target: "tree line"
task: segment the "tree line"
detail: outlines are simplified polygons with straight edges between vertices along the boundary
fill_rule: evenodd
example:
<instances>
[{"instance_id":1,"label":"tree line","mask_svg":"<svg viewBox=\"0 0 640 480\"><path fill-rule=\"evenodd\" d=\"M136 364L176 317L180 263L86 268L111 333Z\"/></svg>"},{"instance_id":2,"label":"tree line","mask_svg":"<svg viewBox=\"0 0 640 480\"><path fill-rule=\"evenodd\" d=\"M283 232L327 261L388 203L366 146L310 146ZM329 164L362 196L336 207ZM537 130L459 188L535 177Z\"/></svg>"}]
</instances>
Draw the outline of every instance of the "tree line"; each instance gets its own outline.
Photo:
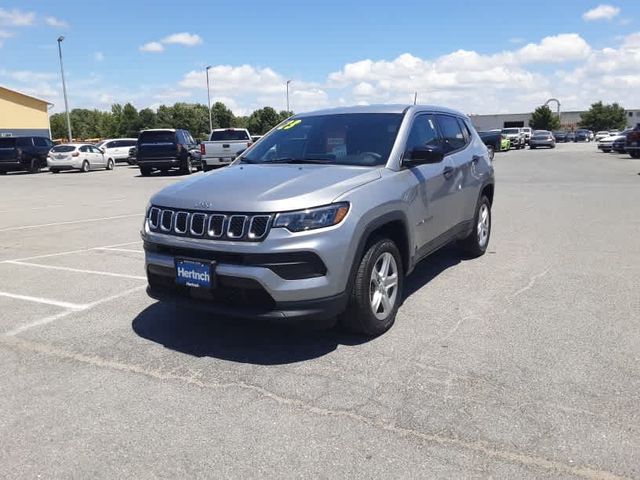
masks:
<instances>
[{"instance_id":1,"label":"tree line","mask_svg":"<svg viewBox=\"0 0 640 480\"><path fill-rule=\"evenodd\" d=\"M627 124L627 115L625 109L617 103L610 104L604 104L601 100L591 105L590 109L586 112L581 114L579 126L594 131L623 130ZM535 109L529 122L529 126L537 130L547 130L552 131L561 129L561 124L557 114L553 113L547 105L544 105Z\"/></svg>"},{"instance_id":2,"label":"tree line","mask_svg":"<svg viewBox=\"0 0 640 480\"><path fill-rule=\"evenodd\" d=\"M77 139L110 138L126 137L137 138L140 130L152 128L179 128L189 130L196 139L207 139L209 135L209 118L207 106L202 104L178 102L171 106L162 105L156 110L146 108L139 111L130 103L112 105L109 112L95 109L74 109L70 111L70 117L73 137ZM236 116L223 102L216 102L211 108L213 128L247 128L252 135L262 135L282 121L294 113L284 111L278 112L270 106L256 110L247 116ZM54 139L67 137L66 113L57 113L50 116L51 134Z\"/></svg>"}]
</instances>

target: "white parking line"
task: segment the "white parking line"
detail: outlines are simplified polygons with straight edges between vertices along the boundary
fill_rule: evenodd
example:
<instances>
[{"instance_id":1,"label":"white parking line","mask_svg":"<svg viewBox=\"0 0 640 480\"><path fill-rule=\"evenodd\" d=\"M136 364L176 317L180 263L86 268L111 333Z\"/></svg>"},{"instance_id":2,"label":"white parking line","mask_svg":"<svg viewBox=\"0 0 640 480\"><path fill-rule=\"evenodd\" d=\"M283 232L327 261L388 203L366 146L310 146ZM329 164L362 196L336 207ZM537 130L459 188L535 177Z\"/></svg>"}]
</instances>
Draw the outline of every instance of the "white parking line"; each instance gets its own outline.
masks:
<instances>
[{"instance_id":1,"label":"white parking line","mask_svg":"<svg viewBox=\"0 0 640 480\"><path fill-rule=\"evenodd\" d=\"M68 310L54 315L48 316L43 318L15 328L5 333L6 336L14 336L32 328L48 324L76 312L84 312L104 303L112 301L138 291L145 289L146 285L136 287L85 305L79 306L82 308Z\"/></svg>"},{"instance_id":2,"label":"white parking line","mask_svg":"<svg viewBox=\"0 0 640 480\"><path fill-rule=\"evenodd\" d=\"M95 218L80 220L42 224L24 226L16 227L12 227L1 229L0 228L0 232L16 231L39 228L55 226L68 225L86 223L102 221L125 218L140 217L145 216L142 214L128 214L126 215L120 215L116 216Z\"/></svg>"},{"instance_id":3,"label":"white parking line","mask_svg":"<svg viewBox=\"0 0 640 480\"><path fill-rule=\"evenodd\" d=\"M50 299L39 297L35 297L23 295L15 294L7 292L0 292L0 296L19 300L23 300L38 303L69 309L73 311L77 311L86 309L89 305L77 304Z\"/></svg>"},{"instance_id":4,"label":"white parking line","mask_svg":"<svg viewBox=\"0 0 640 480\"><path fill-rule=\"evenodd\" d=\"M47 269L65 271L80 273L101 275L114 277L134 279L141 280L146 280L146 277L142 276L131 275L125 274L119 274L110 272L90 270L67 267L48 265L39 264L27 262L19 261L5 261L4 263L15 265L19 265Z\"/></svg>"},{"instance_id":5,"label":"white parking line","mask_svg":"<svg viewBox=\"0 0 640 480\"><path fill-rule=\"evenodd\" d=\"M124 252L139 253L143 254L144 250L125 249L123 248L116 248L98 247L100 248L95 248L92 250L105 251Z\"/></svg>"},{"instance_id":6,"label":"white parking line","mask_svg":"<svg viewBox=\"0 0 640 480\"><path fill-rule=\"evenodd\" d=\"M94 250L107 249L114 247L118 247L138 244L142 241L133 241L135 242L130 242L99 247L94 247L83 249L79 249L70 251L66 251L48 254L19 258L17 259L0 261L0 263L4 263L20 261L31 260L60 256L77 253L89 252Z\"/></svg>"}]
</instances>

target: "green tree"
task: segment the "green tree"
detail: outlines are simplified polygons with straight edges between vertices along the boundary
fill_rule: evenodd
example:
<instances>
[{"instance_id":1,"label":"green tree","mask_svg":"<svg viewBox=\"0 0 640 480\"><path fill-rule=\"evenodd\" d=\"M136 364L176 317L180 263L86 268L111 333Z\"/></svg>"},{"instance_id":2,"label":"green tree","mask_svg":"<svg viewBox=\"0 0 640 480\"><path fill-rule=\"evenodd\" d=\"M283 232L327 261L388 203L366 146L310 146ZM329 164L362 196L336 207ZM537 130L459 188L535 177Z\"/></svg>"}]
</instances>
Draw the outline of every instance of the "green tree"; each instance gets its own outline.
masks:
<instances>
[{"instance_id":1,"label":"green tree","mask_svg":"<svg viewBox=\"0 0 640 480\"><path fill-rule=\"evenodd\" d=\"M229 128L234 126L235 121L235 117L233 113L224 103L220 102L216 102L212 107L212 120L213 128Z\"/></svg>"},{"instance_id":2,"label":"green tree","mask_svg":"<svg viewBox=\"0 0 640 480\"><path fill-rule=\"evenodd\" d=\"M51 133L52 139L67 138L67 133L66 115L63 113L56 113L51 115L50 119L50 123Z\"/></svg>"},{"instance_id":3,"label":"green tree","mask_svg":"<svg viewBox=\"0 0 640 480\"><path fill-rule=\"evenodd\" d=\"M140 130L140 124L139 115L135 107L132 104L128 103L124 105L121 113L118 132L120 136L129 137L137 137Z\"/></svg>"},{"instance_id":4,"label":"green tree","mask_svg":"<svg viewBox=\"0 0 640 480\"><path fill-rule=\"evenodd\" d=\"M581 115L580 126L588 128L595 131L618 129L622 129L626 127L626 113L623 107L616 103L610 104L604 104L601 100L591 105L590 109Z\"/></svg>"},{"instance_id":5,"label":"green tree","mask_svg":"<svg viewBox=\"0 0 640 480\"><path fill-rule=\"evenodd\" d=\"M246 128L253 134L260 135L264 134L277 125L281 120L279 114L271 107L264 107L264 108L254 111L247 120L247 124Z\"/></svg>"},{"instance_id":6,"label":"green tree","mask_svg":"<svg viewBox=\"0 0 640 480\"><path fill-rule=\"evenodd\" d=\"M547 130L551 131L560 129L560 121L557 115L556 116L546 104L535 109L529 122L529 126L535 130Z\"/></svg>"},{"instance_id":7,"label":"green tree","mask_svg":"<svg viewBox=\"0 0 640 480\"><path fill-rule=\"evenodd\" d=\"M139 111L139 123L140 129L145 129L156 128L157 124L157 114L151 108L146 108Z\"/></svg>"}]
</instances>

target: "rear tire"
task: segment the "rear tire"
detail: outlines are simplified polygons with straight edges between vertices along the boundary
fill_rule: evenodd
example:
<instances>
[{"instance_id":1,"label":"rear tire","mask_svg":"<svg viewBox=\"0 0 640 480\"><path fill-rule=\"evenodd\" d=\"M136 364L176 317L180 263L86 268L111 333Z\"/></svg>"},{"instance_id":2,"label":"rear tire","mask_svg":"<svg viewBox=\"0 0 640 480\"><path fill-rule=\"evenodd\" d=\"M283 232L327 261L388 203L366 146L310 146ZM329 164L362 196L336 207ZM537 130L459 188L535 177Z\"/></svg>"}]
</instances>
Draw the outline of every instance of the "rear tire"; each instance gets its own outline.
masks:
<instances>
[{"instance_id":1,"label":"rear tire","mask_svg":"<svg viewBox=\"0 0 640 480\"><path fill-rule=\"evenodd\" d=\"M89 172L90 168L90 165L88 161L86 160L82 163L81 170L84 173Z\"/></svg>"},{"instance_id":2,"label":"rear tire","mask_svg":"<svg viewBox=\"0 0 640 480\"><path fill-rule=\"evenodd\" d=\"M640 150L630 151L629 154L630 156L635 159L639 159L640 157Z\"/></svg>"},{"instance_id":3,"label":"rear tire","mask_svg":"<svg viewBox=\"0 0 640 480\"><path fill-rule=\"evenodd\" d=\"M532 145L531 144L529 148L532 149L536 149L536 147Z\"/></svg>"},{"instance_id":4,"label":"rear tire","mask_svg":"<svg viewBox=\"0 0 640 480\"><path fill-rule=\"evenodd\" d=\"M148 167L140 167L140 172L142 176L149 176L151 175L152 169Z\"/></svg>"},{"instance_id":5,"label":"rear tire","mask_svg":"<svg viewBox=\"0 0 640 480\"><path fill-rule=\"evenodd\" d=\"M388 330L393 325L399 307L402 301L404 276L402 260L399 250L393 241L387 238L379 238L372 241L369 245L364 255L360 261L346 310L340 315L339 319L342 327L355 333L367 336L377 336Z\"/></svg>"},{"instance_id":6,"label":"rear tire","mask_svg":"<svg viewBox=\"0 0 640 480\"><path fill-rule=\"evenodd\" d=\"M38 173L39 169L39 167L37 159L33 158L30 161L30 162L27 169L28 173L33 174Z\"/></svg>"},{"instance_id":7,"label":"rear tire","mask_svg":"<svg viewBox=\"0 0 640 480\"><path fill-rule=\"evenodd\" d=\"M50 172L54 174L58 174L60 171L57 169L50 169Z\"/></svg>"},{"instance_id":8,"label":"rear tire","mask_svg":"<svg viewBox=\"0 0 640 480\"><path fill-rule=\"evenodd\" d=\"M489 243L492 223L491 208L491 204L488 198L482 194L477 204L473 222L473 226L472 230L468 236L460 241L459 245L462 250L468 257L475 258L483 255L486 251Z\"/></svg>"},{"instance_id":9,"label":"rear tire","mask_svg":"<svg viewBox=\"0 0 640 480\"><path fill-rule=\"evenodd\" d=\"M180 168L180 172L185 175L190 175L192 172L192 166L191 157L187 157L185 161L185 164Z\"/></svg>"},{"instance_id":10,"label":"rear tire","mask_svg":"<svg viewBox=\"0 0 640 480\"><path fill-rule=\"evenodd\" d=\"M6 175L7 173L8 172L4 170L0 170L0 175Z\"/></svg>"},{"instance_id":11,"label":"rear tire","mask_svg":"<svg viewBox=\"0 0 640 480\"><path fill-rule=\"evenodd\" d=\"M107 163L106 170L113 170L114 168L114 163L113 159L108 159Z\"/></svg>"}]
</instances>

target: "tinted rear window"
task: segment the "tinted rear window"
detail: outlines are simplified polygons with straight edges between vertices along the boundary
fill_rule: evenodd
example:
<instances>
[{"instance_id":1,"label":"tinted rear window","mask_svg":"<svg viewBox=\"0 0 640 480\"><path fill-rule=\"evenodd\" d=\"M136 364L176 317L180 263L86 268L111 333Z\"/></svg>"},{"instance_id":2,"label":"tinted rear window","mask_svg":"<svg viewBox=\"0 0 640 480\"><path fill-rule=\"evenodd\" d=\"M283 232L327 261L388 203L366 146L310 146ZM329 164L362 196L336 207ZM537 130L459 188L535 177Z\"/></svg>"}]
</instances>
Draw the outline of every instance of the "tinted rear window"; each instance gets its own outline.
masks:
<instances>
[{"instance_id":1,"label":"tinted rear window","mask_svg":"<svg viewBox=\"0 0 640 480\"><path fill-rule=\"evenodd\" d=\"M176 133L171 131L148 131L141 133L138 141L141 143L175 143L176 139Z\"/></svg>"},{"instance_id":2,"label":"tinted rear window","mask_svg":"<svg viewBox=\"0 0 640 480\"><path fill-rule=\"evenodd\" d=\"M15 146L16 139L15 138L7 137L9 138L4 137L6 138L0 138L0 148L14 148Z\"/></svg>"},{"instance_id":3,"label":"tinted rear window","mask_svg":"<svg viewBox=\"0 0 640 480\"><path fill-rule=\"evenodd\" d=\"M52 148L51 152L70 152L74 151L76 147L75 146L67 145L60 145Z\"/></svg>"},{"instance_id":4,"label":"tinted rear window","mask_svg":"<svg viewBox=\"0 0 640 480\"><path fill-rule=\"evenodd\" d=\"M245 131L241 130L227 130L223 131L216 131L212 132L210 140L213 141L227 141L250 140L250 138Z\"/></svg>"}]
</instances>

